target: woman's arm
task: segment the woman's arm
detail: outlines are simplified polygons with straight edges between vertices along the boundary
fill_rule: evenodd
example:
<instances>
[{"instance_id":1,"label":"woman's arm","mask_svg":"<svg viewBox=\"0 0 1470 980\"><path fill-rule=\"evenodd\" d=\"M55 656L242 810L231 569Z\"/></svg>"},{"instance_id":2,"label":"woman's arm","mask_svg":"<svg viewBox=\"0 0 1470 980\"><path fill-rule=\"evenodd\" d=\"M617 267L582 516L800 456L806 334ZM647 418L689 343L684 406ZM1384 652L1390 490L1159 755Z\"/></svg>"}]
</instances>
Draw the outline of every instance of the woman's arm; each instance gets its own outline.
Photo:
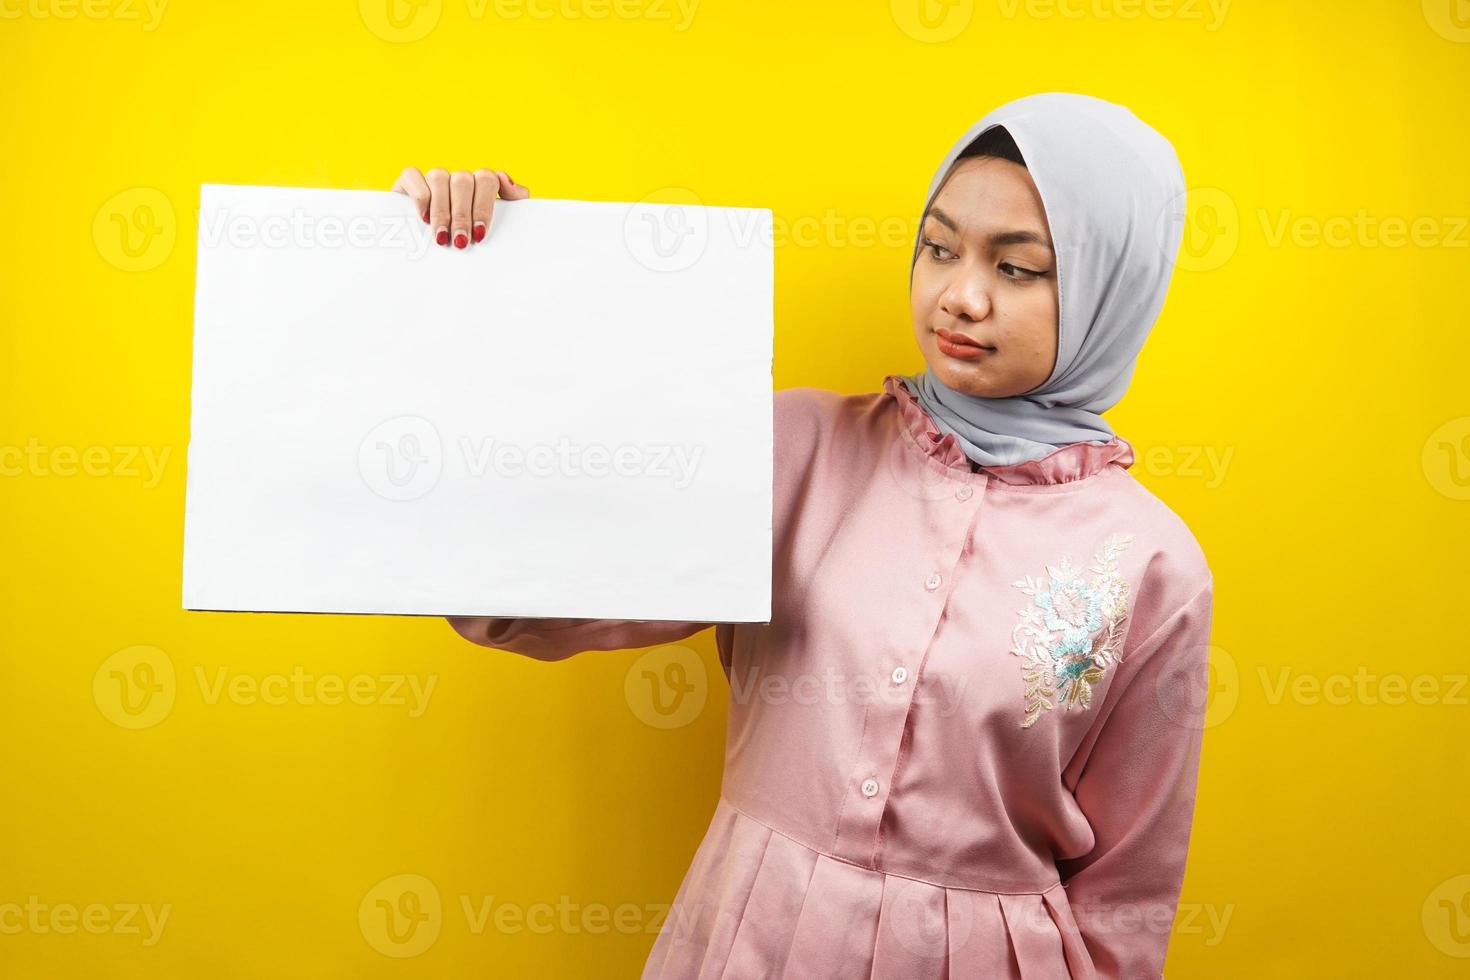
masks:
<instances>
[{"instance_id":1,"label":"woman's arm","mask_svg":"<svg viewBox=\"0 0 1470 980\"><path fill-rule=\"evenodd\" d=\"M505 617L450 616L446 619L459 635L475 643L547 661L561 660L583 650L631 649L682 639L713 624L691 622ZM431 226L437 245L464 249L483 240L492 222L495 200L522 200L530 197L530 189L515 182L506 172L484 168L471 172L435 168L423 173L416 168L405 168L391 189L412 198L423 221Z\"/></svg>"},{"instance_id":2,"label":"woman's arm","mask_svg":"<svg viewBox=\"0 0 1470 980\"><path fill-rule=\"evenodd\" d=\"M682 639L715 624L698 622L511 617L451 616L446 619L459 635L477 644L548 661L560 661L582 651L639 648ZM391 189L409 196L441 246L467 248L487 235L496 199L519 200L530 198L529 187L516 183L506 172L482 168L472 172L405 168ZM805 390L776 393L774 400L775 471L774 540L781 543L785 524L800 507L799 466L782 466L782 460L808 460L818 431L816 403L804 398Z\"/></svg>"},{"instance_id":3,"label":"woman's arm","mask_svg":"<svg viewBox=\"0 0 1470 980\"><path fill-rule=\"evenodd\" d=\"M584 650L634 649L683 639L713 624L697 622L505 617L447 617L459 635L479 644L545 660L562 660ZM783 569L790 566L791 533L807 500L807 472L817 455L825 418L838 395L812 388L791 388L773 393L773 590L784 587Z\"/></svg>"},{"instance_id":4,"label":"woman's arm","mask_svg":"<svg viewBox=\"0 0 1470 980\"><path fill-rule=\"evenodd\" d=\"M561 661L581 651L635 649L683 639L714 624L698 622L510 617L470 617L450 616L447 621L462 637L478 644L519 654L543 661Z\"/></svg>"},{"instance_id":5,"label":"woman's arm","mask_svg":"<svg viewBox=\"0 0 1470 980\"><path fill-rule=\"evenodd\" d=\"M1105 720L1073 793L1094 831L1095 845L1087 855L1058 862L1070 906L1101 978L1160 978L1181 890L1191 830L1204 723L1213 587L1212 576L1197 594L1127 656L1139 664Z\"/></svg>"}]
</instances>

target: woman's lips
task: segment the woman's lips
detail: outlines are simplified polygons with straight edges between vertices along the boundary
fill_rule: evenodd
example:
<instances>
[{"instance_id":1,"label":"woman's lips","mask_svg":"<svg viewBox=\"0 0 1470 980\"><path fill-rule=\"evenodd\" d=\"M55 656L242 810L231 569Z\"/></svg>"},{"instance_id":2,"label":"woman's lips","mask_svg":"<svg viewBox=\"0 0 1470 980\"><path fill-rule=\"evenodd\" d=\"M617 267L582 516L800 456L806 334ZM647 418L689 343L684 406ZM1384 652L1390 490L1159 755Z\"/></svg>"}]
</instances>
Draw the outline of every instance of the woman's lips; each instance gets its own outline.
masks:
<instances>
[{"instance_id":1,"label":"woman's lips","mask_svg":"<svg viewBox=\"0 0 1470 980\"><path fill-rule=\"evenodd\" d=\"M938 348L948 356L967 359L975 359L994 352L994 348L981 345L965 336L941 328L936 330Z\"/></svg>"}]
</instances>

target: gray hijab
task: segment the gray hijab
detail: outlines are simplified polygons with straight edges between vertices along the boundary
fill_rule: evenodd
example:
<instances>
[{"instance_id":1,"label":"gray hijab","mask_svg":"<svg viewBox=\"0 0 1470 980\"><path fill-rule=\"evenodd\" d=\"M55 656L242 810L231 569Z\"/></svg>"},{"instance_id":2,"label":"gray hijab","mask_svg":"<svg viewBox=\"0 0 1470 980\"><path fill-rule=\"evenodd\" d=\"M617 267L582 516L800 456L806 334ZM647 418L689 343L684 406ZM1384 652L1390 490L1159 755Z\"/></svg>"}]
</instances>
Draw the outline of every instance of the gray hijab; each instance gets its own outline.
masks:
<instances>
[{"instance_id":1,"label":"gray hijab","mask_svg":"<svg viewBox=\"0 0 1470 980\"><path fill-rule=\"evenodd\" d=\"M1018 147L1043 202L1055 250L1059 300L1058 354L1053 372L1042 384L1023 394L1000 398L977 398L948 388L928 369L905 379L940 431L954 434L965 455L980 465L1004 465L1038 458L1066 445L1082 442L1107 443L1115 434L1100 414L1118 402L1129 384L1139 352L1163 304L1183 232L1184 177L1174 149L1165 138L1123 106L1079 93L1049 92L1022 97L990 111L956 141L933 177L921 216L926 213L955 162L972 141L993 127L1003 126ZM917 262L923 230L915 241L913 261Z\"/></svg>"}]
</instances>

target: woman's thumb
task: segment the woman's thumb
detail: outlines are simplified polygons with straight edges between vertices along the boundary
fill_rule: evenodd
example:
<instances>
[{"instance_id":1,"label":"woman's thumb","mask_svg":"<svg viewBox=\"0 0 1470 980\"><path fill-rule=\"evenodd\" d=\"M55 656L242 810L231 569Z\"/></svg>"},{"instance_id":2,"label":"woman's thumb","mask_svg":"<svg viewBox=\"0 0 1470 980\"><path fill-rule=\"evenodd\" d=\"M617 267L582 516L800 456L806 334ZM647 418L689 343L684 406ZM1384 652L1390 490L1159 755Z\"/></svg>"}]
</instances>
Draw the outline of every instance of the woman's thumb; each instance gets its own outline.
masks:
<instances>
[{"instance_id":1,"label":"woman's thumb","mask_svg":"<svg viewBox=\"0 0 1470 980\"><path fill-rule=\"evenodd\" d=\"M516 183L506 171L496 171L500 181L500 188L499 195L502 200L518 200L530 198L530 188Z\"/></svg>"}]
</instances>

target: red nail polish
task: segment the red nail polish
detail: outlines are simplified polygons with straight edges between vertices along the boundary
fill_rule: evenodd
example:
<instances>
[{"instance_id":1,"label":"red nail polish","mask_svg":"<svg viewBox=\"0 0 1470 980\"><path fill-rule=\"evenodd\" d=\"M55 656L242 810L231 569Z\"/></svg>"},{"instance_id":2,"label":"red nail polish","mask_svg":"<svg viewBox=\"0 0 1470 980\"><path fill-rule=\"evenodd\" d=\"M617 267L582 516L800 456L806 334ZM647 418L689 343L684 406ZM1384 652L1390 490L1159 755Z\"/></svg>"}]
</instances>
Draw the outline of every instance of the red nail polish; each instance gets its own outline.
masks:
<instances>
[{"instance_id":1,"label":"red nail polish","mask_svg":"<svg viewBox=\"0 0 1470 980\"><path fill-rule=\"evenodd\" d=\"M473 242L478 243L484 239L486 232L486 226L483 224L475 224L472 231Z\"/></svg>"},{"instance_id":2,"label":"red nail polish","mask_svg":"<svg viewBox=\"0 0 1470 980\"><path fill-rule=\"evenodd\" d=\"M422 220L426 223L428 223L430 215L427 209L422 212Z\"/></svg>"},{"instance_id":3,"label":"red nail polish","mask_svg":"<svg viewBox=\"0 0 1470 980\"><path fill-rule=\"evenodd\" d=\"M449 234L447 229L441 229L437 232L436 239L437 244L442 245L446 245L449 240Z\"/></svg>"},{"instance_id":4,"label":"red nail polish","mask_svg":"<svg viewBox=\"0 0 1470 980\"><path fill-rule=\"evenodd\" d=\"M466 247L468 243L468 238L462 233L455 235L454 243L456 248L462 249Z\"/></svg>"}]
</instances>

